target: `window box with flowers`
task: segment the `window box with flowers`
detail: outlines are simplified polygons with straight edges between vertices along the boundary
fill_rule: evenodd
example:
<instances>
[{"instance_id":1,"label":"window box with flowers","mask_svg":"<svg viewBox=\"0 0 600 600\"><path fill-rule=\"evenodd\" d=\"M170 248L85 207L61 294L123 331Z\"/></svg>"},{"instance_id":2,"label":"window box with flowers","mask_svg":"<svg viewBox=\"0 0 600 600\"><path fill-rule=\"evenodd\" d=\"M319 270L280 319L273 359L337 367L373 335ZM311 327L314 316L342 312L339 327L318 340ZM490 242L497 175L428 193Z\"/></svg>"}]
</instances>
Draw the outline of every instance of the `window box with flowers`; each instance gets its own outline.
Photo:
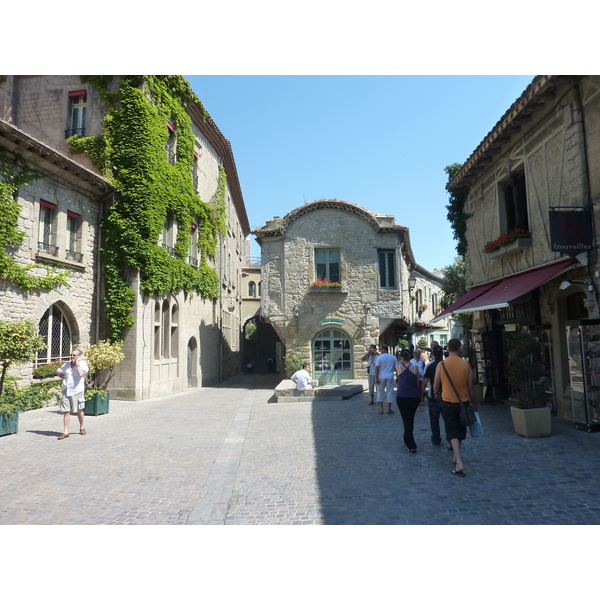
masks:
<instances>
[{"instance_id":1,"label":"window box with flowers","mask_svg":"<svg viewBox=\"0 0 600 600\"><path fill-rule=\"evenodd\" d=\"M435 306L434 311L436 314L441 312L444 309L440 306Z\"/></svg>"},{"instance_id":2,"label":"window box with flowers","mask_svg":"<svg viewBox=\"0 0 600 600\"><path fill-rule=\"evenodd\" d=\"M488 254L490 259L495 259L515 252L523 248L531 246L531 232L521 229L515 229L510 232L502 235L498 238L485 244L482 252Z\"/></svg>"},{"instance_id":3,"label":"window box with flowers","mask_svg":"<svg viewBox=\"0 0 600 600\"><path fill-rule=\"evenodd\" d=\"M342 292L342 284L338 282L333 282L323 278L322 279L318 279L310 283L309 288L309 292Z\"/></svg>"},{"instance_id":4,"label":"window box with flowers","mask_svg":"<svg viewBox=\"0 0 600 600\"><path fill-rule=\"evenodd\" d=\"M428 309L428 305L426 304L419 304L418 307L418 311L419 315Z\"/></svg>"}]
</instances>

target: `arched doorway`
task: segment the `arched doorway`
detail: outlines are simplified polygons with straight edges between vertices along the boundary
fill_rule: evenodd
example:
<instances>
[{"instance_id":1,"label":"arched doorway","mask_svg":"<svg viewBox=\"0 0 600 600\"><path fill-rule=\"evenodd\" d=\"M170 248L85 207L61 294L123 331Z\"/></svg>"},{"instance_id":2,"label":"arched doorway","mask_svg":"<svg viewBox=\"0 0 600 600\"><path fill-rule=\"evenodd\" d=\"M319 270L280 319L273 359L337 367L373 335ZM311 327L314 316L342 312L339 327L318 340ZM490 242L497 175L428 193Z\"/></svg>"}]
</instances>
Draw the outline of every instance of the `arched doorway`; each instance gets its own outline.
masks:
<instances>
[{"instance_id":1,"label":"arched doorway","mask_svg":"<svg viewBox=\"0 0 600 600\"><path fill-rule=\"evenodd\" d=\"M333 384L339 384L342 379L353 379L352 364L352 348L350 338L342 331L338 329L326 329L317 334L313 340L312 348L313 366L313 376L318 380L320 385Z\"/></svg>"}]
</instances>

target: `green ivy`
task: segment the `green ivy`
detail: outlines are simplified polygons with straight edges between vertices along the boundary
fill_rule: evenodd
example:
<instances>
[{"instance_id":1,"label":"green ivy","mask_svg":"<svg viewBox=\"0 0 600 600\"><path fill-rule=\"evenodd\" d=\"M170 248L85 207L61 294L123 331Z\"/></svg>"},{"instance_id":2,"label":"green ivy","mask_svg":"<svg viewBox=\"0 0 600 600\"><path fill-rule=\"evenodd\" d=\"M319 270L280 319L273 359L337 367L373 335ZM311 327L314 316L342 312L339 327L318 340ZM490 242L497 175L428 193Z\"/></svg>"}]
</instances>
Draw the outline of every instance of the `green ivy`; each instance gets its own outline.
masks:
<instances>
[{"instance_id":1,"label":"green ivy","mask_svg":"<svg viewBox=\"0 0 600 600\"><path fill-rule=\"evenodd\" d=\"M218 276L215 269L209 266L207 260L215 257L219 236L226 233L225 209L226 175L224 169L220 168L217 190L210 202L203 202L194 190L192 175L195 139L186 107L191 101L199 104L206 118L206 112L187 81L182 76L123 76L117 89L111 89L112 76L81 76L82 81L94 83L107 106L103 136L82 138L74 136L68 140L72 152L85 152L116 188L115 199L103 222L106 293L106 308L110 340L120 340L124 330L135 322L131 314L136 294L127 281L127 268L139 270L142 290L145 294L156 295L181 291L200 294L203 298L216 299L220 293ZM178 233L172 257L158 242L169 213L178 224ZM197 223L198 232L199 268L187 264L191 225ZM176 162L172 165L168 160L165 145L168 139L167 120L176 131Z\"/></svg>"},{"instance_id":2,"label":"green ivy","mask_svg":"<svg viewBox=\"0 0 600 600\"><path fill-rule=\"evenodd\" d=\"M45 265L47 275L32 275L30 270L41 265L34 263L27 265L19 265L7 250L12 247L18 247L25 239L26 233L18 227L18 221L22 208L15 198L15 193L21 185L42 177L40 173L36 172L29 167L10 157L4 149L0 147L0 246L3 250L0 254L0 279L13 284L24 290L30 290L34 289L47 290L55 289L63 285L68 286L66 278L70 271Z\"/></svg>"},{"instance_id":3,"label":"green ivy","mask_svg":"<svg viewBox=\"0 0 600 600\"><path fill-rule=\"evenodd\" d=\"M472 215L464 212L464 207L469 191L467 188L450 192L450 203L446 206L448 213L448 219L453 230L453 238L457 241L456 248L457 253L460 258L464 258L468 246L466 237L467 221ZM455 163L444 168L448 176L448 181L450 181L462 166L460 163Z\"/></svg>"}]
</instances>

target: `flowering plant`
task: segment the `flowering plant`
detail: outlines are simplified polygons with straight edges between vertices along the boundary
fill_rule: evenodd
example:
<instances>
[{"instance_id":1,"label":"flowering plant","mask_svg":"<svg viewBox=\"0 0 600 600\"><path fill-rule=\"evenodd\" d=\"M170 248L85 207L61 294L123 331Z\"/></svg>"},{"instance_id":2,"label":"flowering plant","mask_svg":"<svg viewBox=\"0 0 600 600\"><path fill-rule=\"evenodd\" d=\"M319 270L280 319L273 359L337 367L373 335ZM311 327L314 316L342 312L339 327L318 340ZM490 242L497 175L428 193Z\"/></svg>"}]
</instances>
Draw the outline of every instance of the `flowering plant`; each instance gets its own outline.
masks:
<instances>
[{"instance_id":1,"label":"flowering plant","mask_svg":"<svg viewBox=\"0 0 600 600\"><path fill-rule=\"evenodd\" d=\"M106 391L108 384L114 373L114 367L126 357L122 351L123 345L123 341L115 342L111 342L107 340L101 340L97 344L89 346L85 350L85 355L89 368L89 388L86 392L86 400L99 390ZM109 375L100 383L98 371L109 370Z\"/></svg>"},{"instance_id":2,"label":"flowering plant","mask_svg":"<svg viewBox=\"0 0 600 600\"><path fill-rule=\"evenodd\" d=\"M436 306L435 309L436 314L437 312L441 312L442 311L442 307L440 306Z\"/></svg>"},{"instance_id":3,"label":"flowering plant","mask_svg":"<svg viewBox=\"0 0 600 600\"><path fill-rule=\"evenodd\" d=\"M341 288L342 284L338 282L331 282L324 278L320 278L322 279L317 279L310 284L310 288Z\"/></svg>"},{"instance_id":4,"label":"flowering plant","mask_svg":"<svg viewBox=\"0 0 600 600\"><path fill-rule=\"evenodd\" d=\"M426 304L419 304L418 307L419 312L422 312L428 309L428 305Z\"/></svg>"},{"instance_id":5,"label":"flowering plant","mask_svg":"<svg viewBox=\"0 0 600 600\"><path fill-rule=\"evenodd\" d=\"M411 295L410 298L411 302L413 302L417 300L417 297L415 295Z\"/></svg>"},{"instance_id":6,"label":"flowering plant","mask_svg":"<svg viewBox=\"0 0 600 600\"><path fill-rule=\"evenodd\" d=\"M482 251L484 253L491 253L503 247L511 244L518 239L530 237L530 231L517 228L509 232L500 236L495 240L486 243Z\"/></svg>"},{"instance_id":7,"label":"flowering plant","mask_svg":"<svg viewBox=\"0 0 600 600\"><path fill-rule=\"evenodd\" d=\"M56 372L58 368L64 364L64 361L58 360L59 361L42 364L37 367L33 369L33 379L43 379L56 376Z\"/></svg>"}]
</instances>

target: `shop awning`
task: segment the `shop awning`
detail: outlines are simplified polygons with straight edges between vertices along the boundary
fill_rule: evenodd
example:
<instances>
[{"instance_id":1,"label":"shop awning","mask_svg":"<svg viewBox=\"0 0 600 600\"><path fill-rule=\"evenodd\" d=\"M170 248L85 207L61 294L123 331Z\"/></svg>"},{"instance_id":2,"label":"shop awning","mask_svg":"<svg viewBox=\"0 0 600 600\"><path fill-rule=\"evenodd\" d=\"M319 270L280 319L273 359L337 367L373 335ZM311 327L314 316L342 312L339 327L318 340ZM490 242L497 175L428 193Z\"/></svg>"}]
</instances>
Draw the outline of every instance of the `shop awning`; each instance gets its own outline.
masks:
<instances>
[{"instance_id":1,"label":"shop awning","mask_svg":"<svg viewBox=\"0 0 600 600\"><path fill-rule=\"evenodd\" d=\"M497 284L499 282L492 282L471 288L469 291L456 301L433 318L429 323L433 323L453 313L458 308L475 299Z\"/></svg>"},{"instance_id":2,"label":"shop awning","mask_svg":"<svg viewBox=\"0 0 600 600\"><path fill-rule=\"evenodd\" d=\"M573 258L567 258L556 263L519 273L501 280L486 291L470 301L459 306L451 306L453 314L472 312L478 310L487 310L507 307L511 301L537 288L560 274L577 261Z\"/></svg>"}]
</instances>

